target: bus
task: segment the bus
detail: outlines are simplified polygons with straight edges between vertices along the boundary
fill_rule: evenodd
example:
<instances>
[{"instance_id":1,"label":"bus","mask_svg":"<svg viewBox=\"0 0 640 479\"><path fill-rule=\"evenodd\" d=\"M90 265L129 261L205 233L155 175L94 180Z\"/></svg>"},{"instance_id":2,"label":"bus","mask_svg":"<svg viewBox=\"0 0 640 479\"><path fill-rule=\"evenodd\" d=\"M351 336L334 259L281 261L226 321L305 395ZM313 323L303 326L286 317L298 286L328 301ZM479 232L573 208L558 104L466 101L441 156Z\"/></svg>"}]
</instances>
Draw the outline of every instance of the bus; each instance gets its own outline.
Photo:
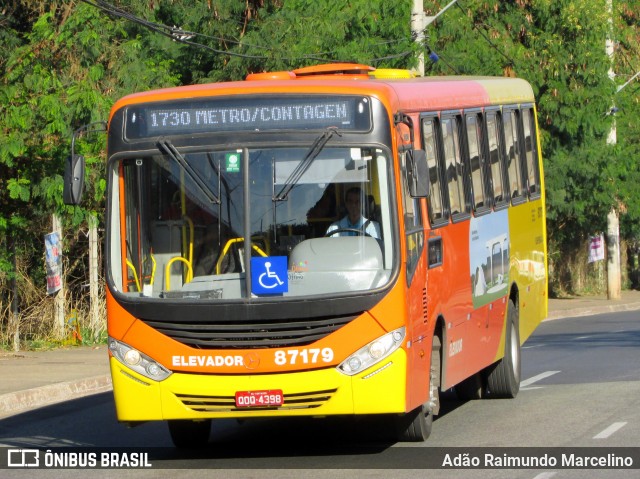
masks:
<instances>
[{"instance_id":1,"label":"bus","mask_svg":"<svg viewBox=\"0 0 640 479\"><path fill-rule=\"evenodd\" d=\"M417 77L409 71L382 69L349 63L311 66L291 71L249 74L243 81L177 87L133 94L117 101L111 110L107 130L107 198L105 256L109 356L117 418L125 424L165 420L176 447L194 447L208 443L212 420L225 418L368 417L396 441L425 441L439 412L441 392L453 389L464 399L516 397L520 386L521 346L547 314L548 305L544 182L535 101L531 86L523 79L491 77ZM80 203L85 161L72 150L65 175L65 202Z\"/></svg>"}]
</instances>

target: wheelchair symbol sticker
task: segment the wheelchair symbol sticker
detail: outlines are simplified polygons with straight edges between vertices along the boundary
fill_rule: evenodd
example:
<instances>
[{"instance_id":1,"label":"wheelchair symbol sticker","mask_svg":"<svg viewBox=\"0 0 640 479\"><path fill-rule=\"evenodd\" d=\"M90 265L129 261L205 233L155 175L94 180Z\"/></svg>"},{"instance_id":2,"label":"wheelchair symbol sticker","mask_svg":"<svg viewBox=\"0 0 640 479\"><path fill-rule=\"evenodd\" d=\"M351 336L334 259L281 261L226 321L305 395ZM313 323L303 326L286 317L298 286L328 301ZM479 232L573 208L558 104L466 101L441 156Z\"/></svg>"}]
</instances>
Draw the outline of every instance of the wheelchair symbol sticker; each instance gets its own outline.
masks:
<instances>
[{"instance_id":1,"label":"wheelchair symbol sticker","mask_svg":"<svg viewBox=\"0 0 640 479\"><path fill-rule=\"evenodd\" d=\"M288 292L287 256L271 256L269 257L251 257L251 267L252 293L257 295L274 294L280 294Z\"/></svg>"}]
</instances>

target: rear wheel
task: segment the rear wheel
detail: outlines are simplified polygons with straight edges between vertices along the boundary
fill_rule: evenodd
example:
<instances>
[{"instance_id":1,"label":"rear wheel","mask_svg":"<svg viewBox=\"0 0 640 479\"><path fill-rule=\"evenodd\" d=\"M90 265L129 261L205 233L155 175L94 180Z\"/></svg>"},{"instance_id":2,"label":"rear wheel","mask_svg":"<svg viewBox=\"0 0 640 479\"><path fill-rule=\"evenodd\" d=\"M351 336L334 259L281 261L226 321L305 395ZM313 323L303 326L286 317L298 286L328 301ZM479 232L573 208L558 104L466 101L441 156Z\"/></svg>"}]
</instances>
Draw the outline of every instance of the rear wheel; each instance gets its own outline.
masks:
<instances>
[{"instance_id":1,"label":"rear wheel","mask_svg":"<svg viewBox=\"0 0 640 479\"><path fill-rule=\"evenodd\" d=\"M198 448L206 446L209 440L212 421L210 419L201 421L181 420L168 420L169 431L174 445L179 448Z\"/></svg>"},{"instance_id":2,"label":"rear wheel","mask_svg":"<svg viewBox=\"0 0 640 479\"><path fill-rule=\"evenodd\" d=\"M516 397L519 391L521 370L520 343L518 323L519 319L518 309L512 299L508 305L504 358L488 368L487 375L487 384L490 398L512 398Z\"/></svg>"}]
</instances>

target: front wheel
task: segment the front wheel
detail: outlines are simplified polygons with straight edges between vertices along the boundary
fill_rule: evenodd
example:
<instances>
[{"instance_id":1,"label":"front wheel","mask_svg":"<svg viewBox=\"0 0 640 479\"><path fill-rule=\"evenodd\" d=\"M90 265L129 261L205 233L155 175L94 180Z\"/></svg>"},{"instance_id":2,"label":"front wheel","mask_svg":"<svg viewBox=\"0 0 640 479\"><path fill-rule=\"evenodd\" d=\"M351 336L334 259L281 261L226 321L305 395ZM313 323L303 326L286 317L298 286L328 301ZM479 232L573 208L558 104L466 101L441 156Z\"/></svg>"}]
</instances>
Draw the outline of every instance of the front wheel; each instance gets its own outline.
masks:
<instances>
[{"instance_id":1,"label":"front wheel","mask_svg":"<svg viewBox=\"0 0 640 479\"><path fill-rule=\"evenodd\" d=\"M431 433L433 421L433 413L429 412L425 406L422 405L408 413L395 418L395 422L397 437L399 441L410 442L421 442L427 440Z\"/></svg>"},{"instance_id":2,"label":"front wheel","mask_svg":"<svg viewBox=\"0 0 640 479\"><path fill-rule=\"evenodd\" d=\"M182 420L168 420L168 426L172 441L177 448L198 448L203 447L208 443L209 439L212 421L209 419L200 421Z\"/></svg>"},{"instance_id":3,"label":"front wheel","mask_svg":"<svg viewBox=\"0 0 640 479\"><path fill-rule=\"evenodd\" d=\"M431 433L433 424L434 416L439 413L440 405L441 363L441 341L438 335L434 334L432 342L431 361L429 380L429 402L401 416L395 417L395 423L397 439L401 441L410 442L419 442L426 441L429 437Z\"/></svg>"},{"instance_id":4,"label":"front wheel","mask_svg":"<svg viewBox=\"0 0 640 479\"><path fill-rule=\"evenodd\" d=\"M519 392L521 372L520 342L518 325L519 319L518 310L513 300L510 300L508 306L504 357L499 361L488 368L487 377L487 384L490 398L515 398Z\"/></svg>"}]
</instances>

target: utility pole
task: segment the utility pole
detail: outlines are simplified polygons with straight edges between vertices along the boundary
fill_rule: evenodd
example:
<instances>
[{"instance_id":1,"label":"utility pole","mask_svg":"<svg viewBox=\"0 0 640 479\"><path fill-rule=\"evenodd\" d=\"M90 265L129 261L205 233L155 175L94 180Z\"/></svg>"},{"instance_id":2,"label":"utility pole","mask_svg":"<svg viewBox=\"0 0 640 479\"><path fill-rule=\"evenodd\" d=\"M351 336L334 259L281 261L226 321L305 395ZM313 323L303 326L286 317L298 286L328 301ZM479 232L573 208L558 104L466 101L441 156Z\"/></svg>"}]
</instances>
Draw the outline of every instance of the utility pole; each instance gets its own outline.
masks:
<instances>
[{"instance_id":1,"label":"utility pole","mask_svg":"<svg viewBox=\"0 0 640 479\"><path fill-rule=\"evenodd\" d=\"M424 30L447 10L457 2L457 0L453 0L448 4L434 16L429 16L425 15L424 10L423 0L413 0L412 6L411 23L411 30L416 42L422 47L422 51L419 53L417 72L420 76L424 76L425 71L424 68Z\"/></svg>"},{"instance_id":2,"label":"utility pole","mask_svg":"<svg viewBox=\"0 0 640 479\"><path fill-rule=\"evenodd\" d=\"M619 222L618 213L614 206L607 216L607 297L611 300L616 300L621 298L621 270L620 251ZM613 18L613 0L607 0L606 5L608 16L608 32L605 47L606 53L610 60L609 77L611 81L615 81L615 73L613 69L614 61ZM613 147L617 142L616 118L612 114L612 124L607 139L607 144Z\"/></svg>"},{"instance_id":3,"label":"utility pole","mask_svg":"<svg viewBox=\"0 0 640 479\"><path fill-rule=\"evenodd\" d=\"M411 18L411 29L413 38L415 38L415 42L422 48L418 56L418 61L417 72L419 76L424 76L425 71L424 66L424 30L426 27L425 22L426 16L424 12L423 0L413 0Z\"/></svg>"}]
</instances>

